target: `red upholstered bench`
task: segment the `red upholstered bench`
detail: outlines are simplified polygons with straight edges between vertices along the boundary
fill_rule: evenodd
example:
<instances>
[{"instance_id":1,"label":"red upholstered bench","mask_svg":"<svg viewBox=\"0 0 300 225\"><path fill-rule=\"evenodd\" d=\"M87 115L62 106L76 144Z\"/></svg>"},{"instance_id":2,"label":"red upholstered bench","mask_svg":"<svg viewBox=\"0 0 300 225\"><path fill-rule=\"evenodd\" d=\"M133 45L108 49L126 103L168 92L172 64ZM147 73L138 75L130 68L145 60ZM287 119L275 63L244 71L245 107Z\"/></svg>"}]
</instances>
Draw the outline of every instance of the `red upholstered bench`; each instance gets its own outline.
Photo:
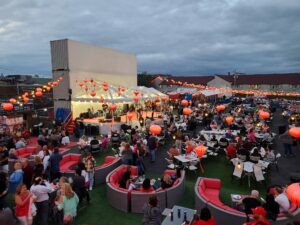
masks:
<instances>
[{"instance_id":1,"label":"red upholstered bench","mask_svg":"<svg viewBox=\"0 0 300 225\"><path fill-rule=\"evenodd\" d=\"M68 155L64 155L62 159L59 164L60 164L60 171L65 174L72 173L74 174L74 171L70 169L70 167L75 165L79 163L81 160L81 155L79 154L66 154Z\"/></svg>"},{"instance_id":2,"label":"red upholstered bench","mask_svg":"<svg viewBox=\"0 0 300 225\"><path fill-rule=\"evenodd\" d=\"M35 152L36 148L34 147L24 147L26 148L21 148L16 150L16 155L20 158L27 158L31 155L35 154Z\"/></svg>"}]
</instances>

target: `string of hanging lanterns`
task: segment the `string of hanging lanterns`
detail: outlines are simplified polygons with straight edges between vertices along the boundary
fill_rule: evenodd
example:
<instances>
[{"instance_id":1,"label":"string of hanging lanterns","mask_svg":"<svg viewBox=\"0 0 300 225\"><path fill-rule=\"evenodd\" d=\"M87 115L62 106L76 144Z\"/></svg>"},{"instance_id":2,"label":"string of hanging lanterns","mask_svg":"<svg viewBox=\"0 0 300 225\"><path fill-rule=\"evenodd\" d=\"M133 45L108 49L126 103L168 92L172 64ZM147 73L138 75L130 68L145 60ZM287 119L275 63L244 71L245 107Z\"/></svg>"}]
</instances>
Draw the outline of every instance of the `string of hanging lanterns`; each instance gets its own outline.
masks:
<instances>
[{"instance_id":1,"label":"string of hanging lanterns","mask_svg":"<svg viewBox=\"0 0 300 225\"><path fill-rule=\"evenodd\" d=\"M287 96L298 97L300 96L300 92L293 92L277 91L273 91L253 90L245 90L233 89L229 89L214 87L191 83L176 81L172 79L167 79L165 78L164 80L171 83L173 85L177 85L187 87L191 87L198 88L204 90L217 90L221 92L222 93L243 94L246 95L252 95L256 94L257 95L276 96L282 97L283 96Z\"/></svg>"},{"instance_id":2,"label":"string of hanging lanterns","mask_svg":"<svg viewBox=\"0 0 300 225\"><path fill-rule=\"evenodd\" d=\"M53 88L59 85L60 82L63 81L64 78L62 76L57 79L47 83L47 85L43 85L42 87L38 87L29 94L27 91L24 92L16 98L11 98L6 102L2 103L1 106L5 111L11 111L14 107L14 105L20 105L28 103L30 100L30 98L41 97L43 96L43 93L48 92Z\"/></svg>"}]
</instances>

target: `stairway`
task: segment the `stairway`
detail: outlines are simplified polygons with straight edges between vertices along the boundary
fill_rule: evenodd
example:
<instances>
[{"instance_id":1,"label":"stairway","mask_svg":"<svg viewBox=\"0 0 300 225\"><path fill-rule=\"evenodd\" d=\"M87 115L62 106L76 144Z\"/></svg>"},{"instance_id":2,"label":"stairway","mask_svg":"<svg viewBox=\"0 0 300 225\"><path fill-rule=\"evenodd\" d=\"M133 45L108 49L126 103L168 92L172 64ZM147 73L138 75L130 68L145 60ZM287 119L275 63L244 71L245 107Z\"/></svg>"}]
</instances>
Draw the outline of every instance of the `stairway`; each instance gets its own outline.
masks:
<instances>
[{"instance_id":1,"label":"stairway","mask_svg":"<svg viewBox=\"0 0 300 225\"><path fill-rule=\"evenodd\" d=\"M71 136L74 132L75 126L74 120L70 120L72 121L67 125L66 129L69 133Z\"/></svg>"}]
</instances>

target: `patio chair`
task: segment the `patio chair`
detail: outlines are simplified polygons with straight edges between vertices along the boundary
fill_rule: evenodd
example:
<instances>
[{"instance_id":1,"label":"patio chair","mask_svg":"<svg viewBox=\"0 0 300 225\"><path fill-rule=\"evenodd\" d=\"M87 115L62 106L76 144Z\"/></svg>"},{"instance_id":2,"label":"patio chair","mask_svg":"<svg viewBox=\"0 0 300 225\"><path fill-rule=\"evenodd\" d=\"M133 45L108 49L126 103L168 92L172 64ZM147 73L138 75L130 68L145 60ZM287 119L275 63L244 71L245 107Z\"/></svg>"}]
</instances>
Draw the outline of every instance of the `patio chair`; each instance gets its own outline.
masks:
<instances>
[{"instance_id":1,"label":"patio chair","mask_svg":"<svg viewBox=\"0 0 300 225\"><path fill-rule=\"evenodd\" d=\"M279 168L278 165L278 161L281 156L280 152L279 154L278 152L275 156L275 159L269 164L271 165L275 165L278 172Z\"/></svg>"},{"instance_id":2,"label":"patio chair","mask_svg":"<svg viewBox=\"0 0 300 225\"><path fill-rule=\"evenodd\" d=\"M197 166L200 161L198 158L197 160L193 161L190 162L189 165L186 166L186 167L188 170L196 172L198 168Z\"/></svg>"},{"instance_id":3,"label":"patio chair","mask_svg":"<svg viewBox=\"0 0 300 225\"><path fill-rule=\"evenodd\" d=\"M255 162L253 163L257 163L260 159L260 156L251 156L250 154L250 161Z\"/></svg>"},{"instance_id":4,"label":"patio chair","mask_svg":"<svg viewBox=\"0 0 300 225\"><path fill-rule=\"evenodd\" d=\"M167 158L165 158L166 162L168 163L167 167L170 169L172 169L172 170L176 168L176 166L173 162L173 161Z\"/></svg>"},{"instance_id":5,"label":"patio chair","mask_svg":"<svg viewBox=\"0 0 300 225\"><path fill-rule=\"evenodd\" d=\"M254 176L255 174L256 181L260 182L265 180L264 176L263 175L262 168L259 166L254 164L253 168L254 170Z\"/></svg>"},{"instance_id":6,"label":"patio chair","mask_svg":"<svg viewBox=\"0 0 300 225\"><path fill-rule=\"evenodd\" d=\"M233 176L238 178L241 179L243 171L244 164L242 163L244 162L237 162L235 165L235 167L233 172Z\"/></svg>"}]
</instances>

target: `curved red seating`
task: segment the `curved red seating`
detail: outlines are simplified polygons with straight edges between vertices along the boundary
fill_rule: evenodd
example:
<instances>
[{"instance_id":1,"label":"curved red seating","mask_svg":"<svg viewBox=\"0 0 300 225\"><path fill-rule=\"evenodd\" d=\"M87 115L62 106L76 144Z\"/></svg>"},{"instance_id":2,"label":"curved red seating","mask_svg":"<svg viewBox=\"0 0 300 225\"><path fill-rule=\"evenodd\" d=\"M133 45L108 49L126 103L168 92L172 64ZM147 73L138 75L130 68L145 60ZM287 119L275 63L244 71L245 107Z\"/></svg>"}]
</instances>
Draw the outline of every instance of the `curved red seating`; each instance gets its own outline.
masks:
<instances>
[{"instance_id":1,"label":"curved red seating","mask_svg":"<svg viewBox=\"0 0 300 225\"><path fill-rule=\"evenodd\" d=\"M69 168L77 164L81 161L81 155L79 154L65 154L59 164L60 166L60 172L66 176L70 175L74 175L74 170L70 169L72 168Z\"/></svg>"},{"instance_id":2,"label":"curved red seating","mask_svg":"<svg viewBox=\"0 0 300 225\"><path fill-rule=\"evenodd\" d=\"M120 165L121 165L121 158L116 157L112 156L106 156L103 164L99 166L95 167L95 183L96 185L100 184L105 183L106 177L109 173Z\"/></svg>"},{"instance_id":3,"label":"curved red seating","mask_svg":"<svg viewBox=\"0 0 300 225\"><path fill-rule=\"evenodd\" d=\"M195 207L199 213L204 206L208 207L216 220L216 224L223 224L238 225L242 224L246 221L246 217L245 213L241 212L230 207L222 203L219 198L219 195L221 187L221 182L219 179L205 178L199 177L195 185ZM291 218L284 217L284 215L280 214L279 215L276 222L271 222L271 224L285 224L289 222ZM290 210L290 211L294 216L300 213L300 211L296 206L292 204Z\"/></svg>"},{"instance_id":4,"label":"curved red seating","mask_svg":"<svg viewBox=\"0 0 300 225\"><path fill-rule=\"evenodd\" d=\"M30 156L35 154L36 148L34 147L24 147L26 148L21 148L16 150L16 155L20 158L28 158Z\"/></svg>"},{"instance_id":5,"label":"curved red seating","mask_svg":"<svg viewBox=\"0 0 300 225\"><path fill-rule=\"evenodd\" d=\"M127 165L121 165L113 171L109 173L106 179L107 185L107 194L108 200L113 207L126 212L142 213L142 209L144 204L148 201L149 197L155 195L157 196L160 207L163 209L167 207L171 208L179 202L184 192L184 186L185 174L182 170L182 176L174 182L174 184L171 188L165 189L160 188L155 191L151 192L144 192L137 190L129 191L125 189L119 187L119 183ZM137 168L132 165L132 175L135 176L137 175ZM175 170L168 170L164 172L170 175L175 173Z\"/></svg>"}]
</instances>

